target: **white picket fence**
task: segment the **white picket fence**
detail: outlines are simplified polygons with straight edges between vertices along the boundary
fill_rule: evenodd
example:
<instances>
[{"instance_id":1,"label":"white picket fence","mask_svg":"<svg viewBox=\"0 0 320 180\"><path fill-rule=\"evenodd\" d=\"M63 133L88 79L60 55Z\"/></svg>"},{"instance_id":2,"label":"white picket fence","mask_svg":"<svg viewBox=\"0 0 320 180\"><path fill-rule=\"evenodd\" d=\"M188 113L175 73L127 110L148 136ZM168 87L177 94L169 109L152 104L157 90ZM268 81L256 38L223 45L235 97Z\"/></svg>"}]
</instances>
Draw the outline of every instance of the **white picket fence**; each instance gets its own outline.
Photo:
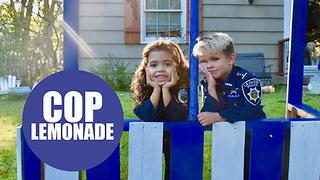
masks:
<instances>
[{"instance_id":1,"label":"white picket fence","mask_svg":"<svg viewBox=\"0 0 320 180\"><path fill-rule=\"evenodd\" d=\"M16 76L11 75L7 75L3 77L0 77L0 94L8 94L9 92L9 88L16 87L20 87L21 80L17 80Z\"/></svg>"}]
</instances>

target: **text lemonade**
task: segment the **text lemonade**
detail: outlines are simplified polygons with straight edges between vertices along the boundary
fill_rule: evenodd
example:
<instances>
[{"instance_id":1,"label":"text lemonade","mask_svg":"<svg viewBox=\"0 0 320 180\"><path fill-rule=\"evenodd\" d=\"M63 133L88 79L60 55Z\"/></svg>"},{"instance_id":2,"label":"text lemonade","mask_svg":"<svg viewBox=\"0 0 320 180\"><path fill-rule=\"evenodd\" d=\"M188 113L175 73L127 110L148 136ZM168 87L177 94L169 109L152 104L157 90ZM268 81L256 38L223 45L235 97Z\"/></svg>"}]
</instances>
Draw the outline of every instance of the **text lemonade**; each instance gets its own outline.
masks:
<instances>
[{"instance_id":1,"label":"text lemonade","mask_svg":"<svg viewBox=\"0 0 320 180\"><path fill-rule=\"evenodd\" d=\"M77 123L82 119L83 115L83 105L82 96L80 92L74 91L70 91L65 94L64 99L64 118L70 123L58 123L62 117L62 109L53 109L52 105L62 105L62 97L60 93L56 91L47 91L43 97L43 117L46 123L31 123L31 140L100 140L114 140L113 131L114 123L93 123L93 111L101 109L102 105L102 95L98 92L85 92L85 123Z\"/></svg>"}]
</instances>

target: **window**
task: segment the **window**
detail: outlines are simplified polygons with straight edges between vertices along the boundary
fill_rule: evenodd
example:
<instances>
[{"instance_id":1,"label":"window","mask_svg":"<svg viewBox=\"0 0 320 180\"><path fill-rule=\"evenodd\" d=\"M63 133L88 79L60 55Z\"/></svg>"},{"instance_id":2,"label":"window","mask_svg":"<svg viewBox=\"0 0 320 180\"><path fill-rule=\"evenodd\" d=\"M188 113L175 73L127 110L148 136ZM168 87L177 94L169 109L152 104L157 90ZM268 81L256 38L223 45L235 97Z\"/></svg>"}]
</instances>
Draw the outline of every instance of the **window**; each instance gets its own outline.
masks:
<instances>
[{"instance_id":1,"label":"window","mask_svg":"<svg viewBox=\"0 0 320 180\"><path fill-rule=\"evenodd\" d=\"M124 32L125 40L124 44L134 44L147 43L155 40L161 37L169 38L176 41L180 43L185 42L187 43L189 38L188 30L189 26L189 19L188 0L124 0L125 7ZM199 0L199 33L201 37L202 31L202 0Z\"/></svg>"},{"instance_id":2,"label":"window","mask_svg":"<svg viewBox=\"0 0 320 180\"><path fill-rule=\"evenodd\" d=\"M153 41L162 37L168 39L177 40L180 42L186 42L186 1L184 0L141 0L141 32L140 36L141 40L141 43L147 43Z\"/></svg>"}]
</instances>

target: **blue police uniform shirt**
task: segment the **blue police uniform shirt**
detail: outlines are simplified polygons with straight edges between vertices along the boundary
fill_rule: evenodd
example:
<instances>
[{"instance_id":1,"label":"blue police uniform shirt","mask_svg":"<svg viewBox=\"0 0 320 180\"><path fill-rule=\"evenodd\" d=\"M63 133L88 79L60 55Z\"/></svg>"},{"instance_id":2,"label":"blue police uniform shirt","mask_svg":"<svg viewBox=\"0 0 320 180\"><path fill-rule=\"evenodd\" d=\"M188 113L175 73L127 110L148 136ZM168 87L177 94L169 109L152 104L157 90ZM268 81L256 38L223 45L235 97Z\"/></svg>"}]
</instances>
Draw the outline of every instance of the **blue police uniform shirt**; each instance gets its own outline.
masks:
<instances>
[{"instance_id":1,"label":"blue police uniform shirt","mask_svg":"<svg viewBox=\"0 0 320 180\"><path fill-rule=\"evenodd\" d=\"M189 90L186 86L182 85L180 88L176 89L170 89L171 97L169 104L165 107L164 108L162 95L160 96L160 100L157 111L154 107L151 101L150 102L150 98L146 100L143 104L136 106L133 111L138 117L144 121L150 122L155 121L178 121L187 120L188 118L188 94Z\"/></svg>"},{"instance_id":2,"label":"blue police uniform shirt","mask_svg":"<svg viewBox=\"0 0 320 180\"><path fill-rule=\"evenodd\" d=\"M220 116L226 119L232 123L238 121L244 121L257 118L265 118L266 116L261 105L261 97L262 93L260 80L252 73L238 66L234 66L227 80L224 82L220 80L216 80L217 82L216 89L219 101L213 98L208 92L208 85L205 78L200 82L203 86L204 100L204 105L201 111L204 112L218 112Z\"/></svg>"}]
</instances>

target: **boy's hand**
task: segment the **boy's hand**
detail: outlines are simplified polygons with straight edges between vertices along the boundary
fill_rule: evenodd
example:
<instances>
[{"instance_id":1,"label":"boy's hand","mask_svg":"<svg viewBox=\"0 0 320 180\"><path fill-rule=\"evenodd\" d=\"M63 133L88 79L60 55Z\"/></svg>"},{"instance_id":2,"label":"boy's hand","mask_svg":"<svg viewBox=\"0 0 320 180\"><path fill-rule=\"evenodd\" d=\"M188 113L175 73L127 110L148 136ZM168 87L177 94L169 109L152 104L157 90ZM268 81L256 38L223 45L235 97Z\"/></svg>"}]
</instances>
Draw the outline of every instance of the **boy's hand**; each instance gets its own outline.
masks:
<instances>
[{"instance_id":1,"label":"boy's hand","mask_svg":"<svg viewBox=\"0 0 320 180\"><path fill-rule=\"evenodd\" d=\"M208 83L208 88L215 87L216 85L216 81L212 75L207 69L208 68L202 67L204 66L199 65L199 68L205 76Z\"/></svg>"},{"instance_id":2,"label":"boy's hand","mask_svg":"<svg viewBox=\"0 0 320 180\"><path fill-rule=\"evenodd\" d=\"M206 78L208 85L208 93L214 98L219 101L218 96L216 90L216 81L213 76L207 69L208 68L202 67L204 66L199 65L200 70L202 71Z\"/></svg>"},{"instance_id":3,"label":"boy's hand","mask_svg":"<svg viewBox=\"0 0 320 180\"><path fill-rule=\"evenodd\" d=\"M220 122L225 121L227 120L223 118L216 112L202 112L196 117L198 117L198 121L204 126L207 126L215 123L216 122Z\"/></svg>"},{"instance_id":4,"label":"boy's hand","mask_svg":"<svg viewBox=\"0 0 320 180\"><path fill-rule=\"evenodd\" d=\"M176 71L176 67L172 72L172 75L171 80L172 81L168 82L162 86L162 88L166 88L169 89L177 84L177 83L179 79L179 77Z\"/></svg>"},{"instance_id":5,"label":"boy's hand","mask_svg":"<svg viewBox=\"0 0 320 180\"><path fill-rule=\"evenodd\" d=\"M146 77L147 85L148 85L154 88L160 87L157 83L150 78L150 73L148 69L146 71Z\"/></svg>"}]
</instances>

